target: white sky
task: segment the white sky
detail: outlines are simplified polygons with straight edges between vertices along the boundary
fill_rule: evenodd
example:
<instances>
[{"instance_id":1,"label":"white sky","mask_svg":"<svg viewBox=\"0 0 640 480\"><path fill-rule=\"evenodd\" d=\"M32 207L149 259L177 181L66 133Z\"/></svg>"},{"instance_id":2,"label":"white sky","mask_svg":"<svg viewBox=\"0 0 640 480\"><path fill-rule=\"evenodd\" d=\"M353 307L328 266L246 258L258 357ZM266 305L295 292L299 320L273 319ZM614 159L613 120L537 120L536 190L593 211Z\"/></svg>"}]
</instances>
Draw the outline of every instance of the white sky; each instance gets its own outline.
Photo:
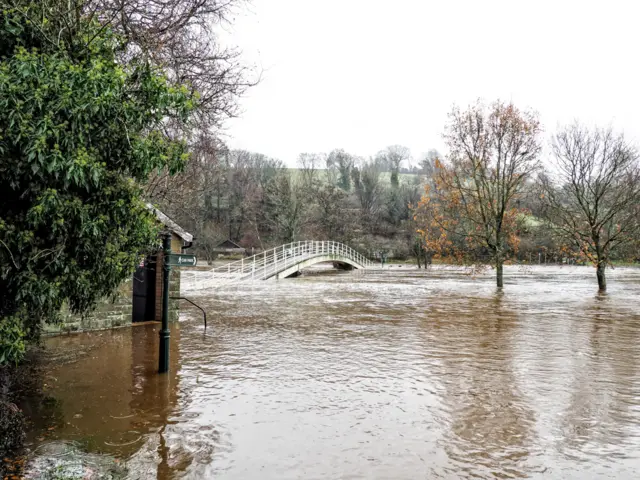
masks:
<instances>
[{"instance_id":1,"label":"white sky","mask_svg":"<svg viewBox=\"0 0 640 480\"><path fill-rule=\"evenodd\" d=\"M245 62L264 69L263 80L241 100L242 116L227 123L228 145L260 152L294 165L299 152L326 152L338 147L360 156L372 155L389 144L408 145L415 158L432 147L444 151L442 135L448 112L454 103L464 106L479 98L512 100L519 106L537 109L548 135L558 124L576 119L605 126L612 124L633 138L640 138L640 25L640 1L540 0L534 1L468 0L392 0L257 0L228 27L231 42L242 48Z\"/></svg>"}]
</instances>

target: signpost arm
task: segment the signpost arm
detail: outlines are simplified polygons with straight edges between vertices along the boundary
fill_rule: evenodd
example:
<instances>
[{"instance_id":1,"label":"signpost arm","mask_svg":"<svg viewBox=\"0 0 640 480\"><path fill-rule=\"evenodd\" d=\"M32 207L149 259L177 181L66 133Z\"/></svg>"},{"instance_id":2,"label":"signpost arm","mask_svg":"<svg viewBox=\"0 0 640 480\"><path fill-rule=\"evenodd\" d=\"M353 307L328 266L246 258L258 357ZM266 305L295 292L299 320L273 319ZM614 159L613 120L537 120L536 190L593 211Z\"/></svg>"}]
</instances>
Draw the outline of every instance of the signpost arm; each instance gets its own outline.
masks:
<instances>
[{"instance_id":1,"label":"signpost arm","mask_svg":"<svg viewBox=\"0 0 640 480\"><path fill-rule=\"evenodd\" d=\"M159 373L164 373L169 371L169 356L170 334L168 326L169 294L169 280L171 268L169 260L169 256L171 253L171 236L168 234L163 237L163 248L164 252L163 259L163 287L162 310L162 322L161 329L159 333L160 337L159 350Z\"/></svg>"}]
</instances>

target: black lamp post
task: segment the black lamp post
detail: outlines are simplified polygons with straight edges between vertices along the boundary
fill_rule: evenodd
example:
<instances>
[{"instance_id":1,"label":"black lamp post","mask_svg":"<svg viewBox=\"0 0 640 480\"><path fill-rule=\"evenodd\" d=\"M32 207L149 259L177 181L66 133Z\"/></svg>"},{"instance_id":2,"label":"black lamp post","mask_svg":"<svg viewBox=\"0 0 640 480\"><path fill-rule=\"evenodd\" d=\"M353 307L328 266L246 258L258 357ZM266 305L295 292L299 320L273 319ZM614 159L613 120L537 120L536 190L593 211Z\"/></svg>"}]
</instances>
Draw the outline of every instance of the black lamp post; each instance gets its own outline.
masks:
<instances>
[{"instance_id":1,"label":"black lamp post","mask_svg":"<svg viewBox=\"0 0 640 480\"><path fill-rule=\"evenodd\" d=\"M169 256L171 253L171 234L166 234L163 239L163 288L162 311L162 322L161 329L159 333L160 337L159 352L159 373L164 373L169 371L169 356L170 334L168 326L169 296L169 280L171 268L169 264Z\"/></svg>"}]
</instances>

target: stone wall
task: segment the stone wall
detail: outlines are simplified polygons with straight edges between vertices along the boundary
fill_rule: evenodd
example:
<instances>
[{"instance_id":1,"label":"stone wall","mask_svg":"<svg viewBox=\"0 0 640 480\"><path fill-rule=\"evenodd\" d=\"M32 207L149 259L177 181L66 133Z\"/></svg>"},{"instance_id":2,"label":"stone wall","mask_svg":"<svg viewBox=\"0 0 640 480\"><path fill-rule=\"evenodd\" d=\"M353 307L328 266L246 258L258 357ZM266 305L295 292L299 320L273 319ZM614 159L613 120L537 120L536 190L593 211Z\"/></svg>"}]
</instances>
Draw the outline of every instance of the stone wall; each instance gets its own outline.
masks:
<instances>
[{"instance_id":1,"label":"stone wall","mask_svg":"<svg viewBox=\"0 0 640 480\"><path fill-rule=\"evenodd\" d=\"M171 270L170 283L170 289L169 312L169 322L176 322L179 320L180 300L172 300L171 297L180 297L180 270L175 268Z\"/></svg>"},{"instance_id":2,"label":"stone wall","mask_svg":"<svg viewBox=\"0 0 640 480\"><path fill-rule=\"evenodd\" d=\"M130 326L132 322L132 280L127 280L119 287L115 299L102 299L93 311L84 317L73 314L65 307L61 314L61 322L55 325L43 324L43 335L53 335L83 331L99 330ZM176 269L172 269L171 275L170 296L180 296L180 272ZM178 321L180 300L170 300L169 307L169 321ZM160 280L160 307L156 311L156 320L161 322L161 302L162 284Z\"/></svg>"},{"instance_id":3,"label":"stone wall","mask_svg":"<svg viewBox=\"0 0 640 480\"><path fill-rule=\"evenodd\" d=\"M43 327L43 334L57 334L82 331L108 329L130 325L132 316L132 280L127 280L118 289L115 299L104 299L99 302L94 311L84 317L73 314L65 307L61 313L61 322L55 325L45 324Z\"/></svg>"}]
</instances>

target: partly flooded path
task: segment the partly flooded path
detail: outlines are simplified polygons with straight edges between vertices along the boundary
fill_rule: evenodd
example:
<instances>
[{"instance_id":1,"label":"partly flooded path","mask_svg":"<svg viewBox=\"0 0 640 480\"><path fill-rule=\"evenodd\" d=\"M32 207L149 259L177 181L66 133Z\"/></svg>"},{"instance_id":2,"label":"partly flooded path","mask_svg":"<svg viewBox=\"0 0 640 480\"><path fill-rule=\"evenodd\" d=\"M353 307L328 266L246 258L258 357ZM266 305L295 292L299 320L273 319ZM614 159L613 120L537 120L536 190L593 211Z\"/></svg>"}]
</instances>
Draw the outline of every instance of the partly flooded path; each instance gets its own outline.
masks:
<instances>
[{"instance_id":1,"label":"partly flooded path","mask_svg":"<svg viewBox=\"0 0 640 480\"><path fill-rule=\"evenodd\" d=\"M455 271L420 272L402 267L383 274L312 276L226 289L196 299L209 313L209 328L205 331L197 311L185 306L182 322L172 328L171 374L157 375L157 325L48 339L47 346L55 355L43 378L49 399L47 407L25 406L37 422L29 436L31 448L46 452L50 442L65 441L92 453L109 454L127 465L129 479L279 479L554 478L636 478L640 462L640 269L617 269L609 274L610 293L597 296L594 269L545 267L527 272L509 268L504 293L497 293L490 275L474 279ZM55 361L56 351L67 360L70 352L85 352L72 361Z\"/></svg>"}]
</instances>

